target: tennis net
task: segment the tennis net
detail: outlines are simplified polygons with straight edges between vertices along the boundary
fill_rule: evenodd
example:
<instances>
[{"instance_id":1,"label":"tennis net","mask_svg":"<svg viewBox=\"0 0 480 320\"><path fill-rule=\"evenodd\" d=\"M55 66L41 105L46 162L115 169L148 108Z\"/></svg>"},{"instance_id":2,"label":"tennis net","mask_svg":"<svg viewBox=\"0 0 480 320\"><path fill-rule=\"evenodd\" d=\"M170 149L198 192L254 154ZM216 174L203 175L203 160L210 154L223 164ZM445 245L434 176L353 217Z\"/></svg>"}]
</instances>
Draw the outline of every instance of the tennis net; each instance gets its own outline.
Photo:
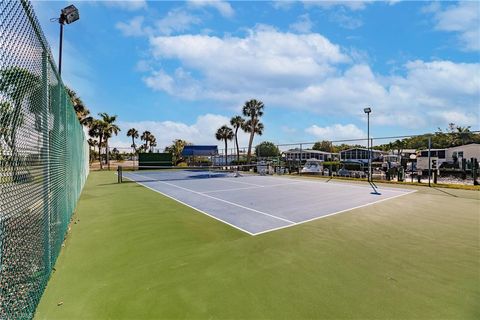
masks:
<instances>
[{"instance_id":1,"label":"tennis net","mask_svg":"<svg viewBox=\"0 0 480 320\"><path fill-rule=\"evenodd\" d=\"M233 166L185 166L181 167L177 166L161 166L157 167L151 166L118 166L118 181L133 180L138 182L157 181L195 180L204 179L227 178L233 178L265 174L267 173L261 166L253 165L237 165Z\"/></svg>"}]
</instances>

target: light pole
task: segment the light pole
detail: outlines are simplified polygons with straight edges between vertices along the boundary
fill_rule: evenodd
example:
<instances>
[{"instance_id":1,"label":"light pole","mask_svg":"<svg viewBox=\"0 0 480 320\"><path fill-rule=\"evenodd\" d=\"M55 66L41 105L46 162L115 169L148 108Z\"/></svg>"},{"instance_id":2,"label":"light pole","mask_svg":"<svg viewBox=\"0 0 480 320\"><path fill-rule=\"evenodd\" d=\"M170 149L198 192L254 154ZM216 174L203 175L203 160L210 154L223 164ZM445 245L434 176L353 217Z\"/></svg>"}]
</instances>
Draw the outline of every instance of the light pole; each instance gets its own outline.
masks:
<instances>
[{"instance_id":1,"label":"light pole","mask_svg":"<svg viewBox=\"0 0 480 320\"><path fill-rule=\"evenodd\" d=\"M367 141L368 159L368 181L371 181L371 152L370 148L371 148L370 144L369 127L369 114L371 113L371 109L370 107L366 107L365 109L364 107L364 111L367 115Z\"/></svg>"},{"instance_id":2,"label":"light pole","mask_svg":"<svg viewBox=\"0 0 480 320\"><path fill-rule=\"evenodd\" d=\"M62 58L63 36L63 27L65 23L70 24L78 20L79 18L79 14L78 10L74 5L70 5L61 10L61 12L58 22L59 20L60 26L60 32L59 53L59 74L61 77L62 62Z\"/></svg>"}]
</instances>

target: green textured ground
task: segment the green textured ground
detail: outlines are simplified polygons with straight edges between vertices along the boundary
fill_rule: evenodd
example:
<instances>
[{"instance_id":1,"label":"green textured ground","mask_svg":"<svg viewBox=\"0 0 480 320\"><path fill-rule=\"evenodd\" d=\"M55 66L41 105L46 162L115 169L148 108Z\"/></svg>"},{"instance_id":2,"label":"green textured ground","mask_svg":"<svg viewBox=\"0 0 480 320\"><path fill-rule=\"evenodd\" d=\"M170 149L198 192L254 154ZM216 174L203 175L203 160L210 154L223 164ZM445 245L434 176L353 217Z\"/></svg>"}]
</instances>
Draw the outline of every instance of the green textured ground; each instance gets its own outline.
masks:
<instances>
[{"instance_id":1,"label":"green textured ground","mask_svg":"<svg viewBox=\"0 0 480 320\"><path fill-rule=\"evenodd\" d=\"M134 183L115 184L114 173L92 172L79 202L76 215L77 223L73 225L48 286L36 313L36 319L141 319L192 318L199 319L256 318L287 319L310 318L431 318L480 319L480 247L479 230L480 192L421 188L416 193L283 230L252 237Z\"/></svg>"}]
</instances>

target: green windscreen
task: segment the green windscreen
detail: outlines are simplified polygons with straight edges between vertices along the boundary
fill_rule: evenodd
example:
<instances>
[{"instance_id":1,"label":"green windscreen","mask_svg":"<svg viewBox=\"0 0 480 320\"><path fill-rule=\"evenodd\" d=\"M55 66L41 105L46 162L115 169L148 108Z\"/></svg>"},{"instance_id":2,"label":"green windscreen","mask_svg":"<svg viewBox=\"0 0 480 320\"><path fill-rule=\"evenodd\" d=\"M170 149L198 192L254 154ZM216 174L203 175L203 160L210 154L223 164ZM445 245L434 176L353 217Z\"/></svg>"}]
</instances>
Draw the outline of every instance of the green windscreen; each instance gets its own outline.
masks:
<instances>
[{"instance_id":1,"label":"green windscreen","mask_svg":"<svg viewBox=\"0 0 480 320\"><path fill-rule=\"evenodd\" d=\"M70 220L88 173L88 147L85 136L57 71L50 49L31 6L28 1L2 0L0 4L0 319L31 319L46 285L62 245Z\"/></svg>"},{"instance_id":2,"label":"green windscreen","mask_svg":"<svg viewBox=\"0 0 480 320\"><path fill-rule=\"evenodd\" d=\"M138 163L139 167L156 166L154 167L161 166L172 166L172 154L170 153L139 153L139 159Z\"/></svg>"}]
</instances>

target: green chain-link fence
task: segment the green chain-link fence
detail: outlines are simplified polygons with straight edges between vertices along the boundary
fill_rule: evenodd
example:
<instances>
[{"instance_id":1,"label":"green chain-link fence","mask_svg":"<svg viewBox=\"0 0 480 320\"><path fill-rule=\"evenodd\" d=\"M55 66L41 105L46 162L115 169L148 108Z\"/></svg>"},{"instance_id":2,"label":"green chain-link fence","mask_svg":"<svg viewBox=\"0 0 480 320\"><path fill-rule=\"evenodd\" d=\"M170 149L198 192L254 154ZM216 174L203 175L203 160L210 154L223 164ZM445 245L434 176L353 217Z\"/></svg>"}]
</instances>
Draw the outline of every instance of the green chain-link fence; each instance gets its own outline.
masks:
<instances>
[{"instance_id":1,"label":"green chain-link fence","mask_svg":"<svg viewBox=\"0 0 480 320\"><path fill-rule=\"evenodd\" d=\"M72 214L88 173L88 147L84 134L56 68L49 47L29 1L1 0L0 5L0 319L32 318L37 305L46 285L59 252Z\"/></svg>"}]
</instances>

